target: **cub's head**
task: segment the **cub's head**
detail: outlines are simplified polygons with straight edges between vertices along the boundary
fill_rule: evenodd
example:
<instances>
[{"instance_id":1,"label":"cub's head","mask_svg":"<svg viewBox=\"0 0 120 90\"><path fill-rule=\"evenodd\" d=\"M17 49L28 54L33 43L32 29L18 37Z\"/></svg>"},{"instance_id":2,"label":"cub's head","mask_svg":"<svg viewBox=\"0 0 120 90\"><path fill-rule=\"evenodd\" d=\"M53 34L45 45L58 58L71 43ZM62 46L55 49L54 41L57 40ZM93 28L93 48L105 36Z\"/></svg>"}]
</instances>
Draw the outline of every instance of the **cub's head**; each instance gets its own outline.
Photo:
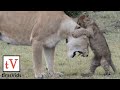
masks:
<instances>
[{"instance_id":1,"label":"cub's head","mask_svg":"<svg viewBox=\"0 0 120 90\"><path fill-rule=\"evenodd\" d=\"M77 24L84 28L86 28L90 25L93 24L93 20L87 15L82 15L79 17L78 18Z\"/></svg>"}]
</instances>

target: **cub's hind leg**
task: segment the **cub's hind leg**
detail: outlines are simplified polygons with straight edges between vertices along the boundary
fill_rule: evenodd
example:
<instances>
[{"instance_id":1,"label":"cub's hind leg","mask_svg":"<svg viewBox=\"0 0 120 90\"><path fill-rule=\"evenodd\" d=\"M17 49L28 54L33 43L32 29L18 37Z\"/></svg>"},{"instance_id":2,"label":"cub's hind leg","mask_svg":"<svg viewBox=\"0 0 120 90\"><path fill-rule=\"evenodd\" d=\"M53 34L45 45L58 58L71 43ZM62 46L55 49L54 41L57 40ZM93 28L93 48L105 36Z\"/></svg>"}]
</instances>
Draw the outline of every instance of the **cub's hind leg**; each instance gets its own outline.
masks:
<instances>
[{"instance_id":1,"label":"cub's hind leg","mask_svg":"<svg viewBox=\"0 0 120 90\"><path fill-rule=\"evenodd\" d=\"M106 60L103 56L101 59L101 65L105 71L105 75L110 75L111 74L110 71L110 65L108 60Z\"/></svg>"},{"instance_id":2,"label":"cub's hind leg","mask_svg":"<svg viewBox=\"0 0 120 90\"><path fill-rule=\"evenodd\" d=\"M94 56L92 60L90 68L90 72L89 72L85 74L80 74L85 77L92 76L95 72L96 68L100 66L100 58L99 58L95 56Z\"/></svg>"},{"instance_id":3,"label":"cub's hind leg","mask_svg":"<svg viewBox=\"0 0 120 90\"><path fill-rule=\"evenodd\" d=\"M117 73L116 67L115 66L111 58L109 62L109 63L115 74L116 73Z\"/></svg>"}]
</instances>

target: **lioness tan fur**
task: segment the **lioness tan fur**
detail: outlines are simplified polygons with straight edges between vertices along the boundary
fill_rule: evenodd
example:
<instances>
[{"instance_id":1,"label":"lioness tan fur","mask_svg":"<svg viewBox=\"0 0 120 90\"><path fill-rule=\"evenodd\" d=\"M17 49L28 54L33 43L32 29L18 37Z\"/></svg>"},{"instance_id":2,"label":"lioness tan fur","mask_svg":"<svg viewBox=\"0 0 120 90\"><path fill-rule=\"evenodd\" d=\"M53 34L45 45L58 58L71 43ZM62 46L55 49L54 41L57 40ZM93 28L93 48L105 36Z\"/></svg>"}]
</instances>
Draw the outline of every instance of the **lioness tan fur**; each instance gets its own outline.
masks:
<instances>
[{"instance_id":1,"label":"lioness tan fur","mask_svg":"<svg viewBox=\"0 0 120 90\"><path fill-rule=\"evenodd\" d=\"M71 34L79 25L75 22L62 11L1 11L0 14L0 39L10 44L19 45L28 45L28 46L32 45L33 53L33 66L35 74L35 78L44 78L45 74L43 74L42 65L42 47L44 50L45 56L47 64L48 71L50 75L58 75L61 73L56 73L54 70L54 55L55 47L60 40L68 38Z\"/></svg>"},{"instance_id":2,"label":"lioness tan fur","mask_svg":"<svg viewBox=\"0 0 120 90\"><path fill-rule=\"evenodd\" d=\"M98 26L95 22L95 21L90 18L90 17L85 15L81 15L78 20L77 22L82 28L86 28L85 29L81 29L77 30L73 33L73 36L77 38L78 37L82 35L87 35L89 37L90 45L91 48L94 54L94 57L93 57L90 69L90 73L86 74L81 74L85 76L88 75L86 76L90 75L93 75L97 67L101 65L104 69L105 71L105 75L110 75L110 70L109 66L111 66L114 72L116 72L116 69L112 61L111 57L111 53L109 47L105 38L103 34L100 30Z\"/></svg>"}]
</instances>

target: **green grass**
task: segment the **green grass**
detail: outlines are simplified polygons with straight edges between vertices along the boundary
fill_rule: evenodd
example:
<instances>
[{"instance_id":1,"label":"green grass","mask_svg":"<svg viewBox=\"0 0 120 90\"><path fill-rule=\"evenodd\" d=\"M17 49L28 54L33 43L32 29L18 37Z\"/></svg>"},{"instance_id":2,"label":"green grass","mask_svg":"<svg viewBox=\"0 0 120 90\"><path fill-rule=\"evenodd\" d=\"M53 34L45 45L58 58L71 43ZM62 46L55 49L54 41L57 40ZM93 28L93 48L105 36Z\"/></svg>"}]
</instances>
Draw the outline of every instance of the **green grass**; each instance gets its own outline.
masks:
<instances>
[{"instance_id":1,"label":"green grass","mask_svg":"<svg viewBox=\"0 0 120 90\"><path fill-rule=\"evenodd\" d=\"M105 34L106 39L110 48L112 55L112 59L116 67L118 72L117 74L113 74L113 72L111 68L112 75L108 76L103 76L104 72L103 68L102 67L98 67L96 71L94 76L90 77L83 77L82 78L81 73L85 73L89 71L90 63L91 63L91 59L93 56L93 54L91 50L90 51L89 57L83 58L85 57L76 56L75 58L71 59L70 60L67 56L67 51L66 44L64 40L59 43L56 48L55 59L55 70L60 72L64 73L64 77L63 75L60 79L120 79L120 26L119 28L120 24L119 22L120 18L120 12L116 12L104 11L105 12L100 12L92 13L94 12L89 12L90 16L96 21L101 29L107 29L107 35ZM32 48L27 46L20 46L8 45L4 42L1 41L0 44L0 76L3 72L2 71L2 56L5 55L20 55L20 60L21 70L20 74L23 76L20 78L25 79L33 79L34 77L34 75L32 63ZM45 61L43 57L44 69L45 67Z\"/></svg>"}]
</instances>

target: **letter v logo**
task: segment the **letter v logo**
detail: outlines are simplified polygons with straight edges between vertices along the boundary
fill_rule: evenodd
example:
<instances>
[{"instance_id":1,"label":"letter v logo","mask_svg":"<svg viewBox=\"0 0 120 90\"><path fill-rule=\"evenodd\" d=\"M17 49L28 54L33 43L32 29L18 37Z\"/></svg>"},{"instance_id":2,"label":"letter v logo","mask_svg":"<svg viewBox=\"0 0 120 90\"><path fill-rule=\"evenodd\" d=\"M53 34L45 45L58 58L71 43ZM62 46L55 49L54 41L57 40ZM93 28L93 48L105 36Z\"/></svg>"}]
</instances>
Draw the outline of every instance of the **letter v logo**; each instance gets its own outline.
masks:
<instances>
[{"instance_id":1,"label":"letter v logo","mask_svg":"<svg viewBox=\"0 0 120 90\"><path fill-rule=\"evenodd\" d=\"M18 59L15 59L14 65L12 60L14 59L9 59L14 70L14 68Z\"/></svg>"}]
</instances>

